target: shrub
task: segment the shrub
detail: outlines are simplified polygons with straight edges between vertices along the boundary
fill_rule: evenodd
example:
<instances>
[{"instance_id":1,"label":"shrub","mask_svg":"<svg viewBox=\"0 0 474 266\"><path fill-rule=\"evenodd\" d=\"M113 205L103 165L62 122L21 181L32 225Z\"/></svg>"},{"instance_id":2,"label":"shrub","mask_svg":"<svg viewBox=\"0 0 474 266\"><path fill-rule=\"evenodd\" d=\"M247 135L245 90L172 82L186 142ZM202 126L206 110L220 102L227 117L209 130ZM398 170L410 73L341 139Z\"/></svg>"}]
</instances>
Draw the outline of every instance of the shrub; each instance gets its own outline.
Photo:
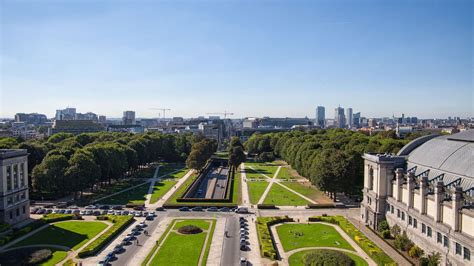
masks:
<instances>
[{"instance_id":1,"label":"shrub","mask_svg":"<svg viewBox=\"0 0 474 266\"><path fill-rule=\"evenodd\" d=\"M410 249L408 253L410 257L418 259L419 258L423 256L424 252L421 248L415 245L413 245Z\"/></svg>"},{"instance_id":2,"label":"shrub","mask_svg":"<svg viewBox=\"0 0 474 266\"><path fill-rule=\"evenodd\" d=\"M261 153L258 157L258 161L261 162L271 162L275 160L275 156L274 156L273 152L265 152Z\"/></svg>"},{"instance_id":3,"label":"shrub","mask_svg":"<svg viewBox=\"0 0 474 266\"><path fill-rule=\"evenodd\" d=\"M77 254L81 258L94 255L99 251L116 236L128 226L134 220L132 216L122 216L106 215L107 219L113 223L112 227L110 228L82 250L82 251ZM97 219L105 219L98 215Z\"/></svg>"},{"instance_id":4,"label":"shrub","mask_svg":"<svg viewBox=\"0 0 474 266\"><path fill-rule=\"evenodd\" d=\"M27 261L27 265L37 265L48 260L52 257L52 251L49 249L41 249L32 253L29 257Z\"/></svg>"},{"instance_id":5,"label":"shrub","mask_svg":"<svg viewBox=\"0 0 474 266\"><path fill-rule=\"evenodd\" d=\"M274 260L278 259L278 255L273 240L270 229L270 226L281 223L287 222L291 222L294 220L286 216L284 217L258 217L256 225L257 225L257 232L259 240L261 255Z\"/></svg>"},{"instance_id":6,"label":"shrub","mask_svg":"<svg viewBox=\"0 0 474 266\"><path fill-rule=\"evenodd\" d=\"M391 238L391 235L390 230L385 230L381 232L381 236L385 239L387 239Z\"/></svg>"},{"instance_id":7,"label":"shrub","mask_svg":"<svg viewBox=\"0 0 474 266\"><path fill-rule=\"evenodd\" d=\"M6 231L10 229L11 227L9 224L5 223L0 223L0 233Z\"/></svg>"},{"instance_id":8,"label":"shrub","mask_svg":"<svg viewBox=\"0 0 474 266\"><path fill-rule=\"evenodd\" d=\"M394 225L390 230L392 236L394 237L398 236L401 232L401 230L399 226L398 225Z\"/></svg>"},{"instance_id":9,"label":"shrub","mask_svg":"<svg viewBox=\"0 0 474 266\"><path fill-rule=\"evenodd\" d=\"M385 220L381 221L378 225L378 230L381 234L384 231L391 229L390 228L387 221Z\"/></svg>"},{"instance_id":10,"label":"shrub","mask_svg":"<svg viewBox=\"0 0 474 266\"><path fill-rule=\"evenodd\" d=\"M179 233L186 234L198 234L202 232L203 230L200 228L196 226L192 225L188 225L186 226L180 227L178 230Z\"/></svg>"},{"instance_id":11,"label":"shrub","mask_svg":"<svg viewBox=\"0 0 474 266\"><path fill-rule=\"evenodd\" d=\"M257 207L259 209L277 209L277 207L273 204L258 204Z\"/></svg>"},{"instance_id":12,"label":"shrub","mask_svg":"<svg viewBox=\"0 0 474 266\"><path fill-rule=\"evenodd\" d=\"M308 253L303 256L303 261L304 265L331 265L348 266L352 266L356 264L349 256L342 252L333 250L317 250Z\"/></svg>"},{"instance_id":13,"label":"shrub","mask_svg":"<svg viewBox=\"0 0 474 266\"><path fill-rule=\"evenodd\" d=\"M403 232L403 234L400 234L395 237L395 239L394 244L396 248L402 250L402 251L406 251L410 250L413 245L413 243L407 236L406 232Z\"/></svg>"},{"instance_id":14,"label":"shrub","mask_svg":"<svg viewBox=\"0 0 474 266\"><path fill-rule=\"evenodd\" d=\"M433 252L426 257L422 257L420 260L420 266L437 266L440 264L441 258L441 254L436 252L437 253Z\"/></svg>"}]
</instances>

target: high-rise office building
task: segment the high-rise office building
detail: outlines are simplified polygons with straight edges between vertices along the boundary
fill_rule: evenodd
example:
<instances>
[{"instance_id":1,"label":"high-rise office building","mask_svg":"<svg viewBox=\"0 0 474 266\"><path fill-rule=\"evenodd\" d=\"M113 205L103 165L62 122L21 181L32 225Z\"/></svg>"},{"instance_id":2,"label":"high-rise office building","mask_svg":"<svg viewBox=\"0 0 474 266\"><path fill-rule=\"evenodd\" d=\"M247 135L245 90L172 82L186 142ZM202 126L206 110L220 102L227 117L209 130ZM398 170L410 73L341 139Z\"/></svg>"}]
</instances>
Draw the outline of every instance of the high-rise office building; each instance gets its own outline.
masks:
<instances>
[{"instance_id":1,"label":"high-rise office building","mask_svg":"<svg viewBox=\"0 0 474 266\"><path fill-rule=\"evenodd\" d=\"M75 120L76 114L76 108L65 108L67 109L57 110L56 113L56 120Z\"/></svg>"},{"instance_id":2,"label":"high-rise office building","mask_svg":"<svg viewBox=\"0 0 474 266\"><path fill-rule=\"evenodd\" d=\"M348 128L352 128L353 126L353 109L351 108L347 108L346 111L346 117L345 115L346 121L346 127Z\"/></svg>"},{"instance_id":3,"label":"high-rise office building","mask_svg":"<svg viewBox=\"0 0 474 266\"><path fill-rule=\"evenodd\" d=\"M345 119L344 108L340 107L336 107L338 108L335 108L335 126L338 128L344 128L345 126Z\"/></svg>"},{"instance_id":4,"label":"high-rise office building","mask_svg":"<svg viewBox=\"0 0 474 266\"><path fill-rule=\"evenodd\" d=\"M361 127L361 114L362 113L358 112L354 114L353 115L353 125L357 128Z\"/></svg>"},{"instance_id":5,"label":"high-rise office building","mask_svg":"<svg viewBox=\"0 0 474 266\"><path fill-rule=\"evenodd\" d=\"M316 111L316 125L319 126L323 128L325 127L325 107L321 106L317 106Z\"/></svg>"},{"instance_id":6,"label":"high-rise office building","mask_svg":"<svg viewBox=\"0 0 474 266\"><path fill-rule=\"evenodd\" d=\"M135 116L135 112L133 111L124 111L123 113L123 117L122 119L123 125L135 125L136 123Z\"/></svg>"}]
</instances>

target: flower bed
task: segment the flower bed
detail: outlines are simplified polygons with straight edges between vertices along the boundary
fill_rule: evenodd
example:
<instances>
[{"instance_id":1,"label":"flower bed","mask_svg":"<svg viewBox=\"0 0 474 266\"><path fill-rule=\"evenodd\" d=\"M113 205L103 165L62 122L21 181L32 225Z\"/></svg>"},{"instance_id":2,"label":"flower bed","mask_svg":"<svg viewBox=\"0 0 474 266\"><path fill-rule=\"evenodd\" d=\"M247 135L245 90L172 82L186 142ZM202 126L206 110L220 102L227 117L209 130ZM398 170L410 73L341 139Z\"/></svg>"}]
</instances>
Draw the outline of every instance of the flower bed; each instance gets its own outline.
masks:
<instances>
[{"instance_id":1,"label":"flower bed","mask_svg":"<svg viewBox=\"0 0 474 266\"><path fill-rule=\"evenodd\" d=\"M261 255L274 260L278 259L278 253L276 249L272 234L271 233L270 226L281 223L288 222L293 222L293 219L286 216L282 217L258 217L256 222L257 228L257 232L258 236Z\"/></svg>"},{"instance_id":2,"label":"flower bed","mask_svg":"<svg viewBox=\"0 0 474 266\"><path fill-rule=\"evenodd\" d=\"M330 216L326 217L320 216L310 217L308 221L316 222L320 221L335 224L337 225L357 243L378 265L397 265L394 261L370 240L352 224L343 217L341 216Z\"/></svg>"}]
</instances>

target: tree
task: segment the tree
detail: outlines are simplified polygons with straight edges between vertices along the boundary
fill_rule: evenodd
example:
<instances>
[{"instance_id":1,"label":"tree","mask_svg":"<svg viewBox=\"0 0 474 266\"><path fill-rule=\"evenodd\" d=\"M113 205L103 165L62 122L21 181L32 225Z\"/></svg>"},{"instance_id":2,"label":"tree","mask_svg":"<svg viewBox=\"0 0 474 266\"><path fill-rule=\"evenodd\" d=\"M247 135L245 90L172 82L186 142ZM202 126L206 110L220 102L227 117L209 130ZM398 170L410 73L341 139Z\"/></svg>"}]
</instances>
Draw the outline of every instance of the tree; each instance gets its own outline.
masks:
<instances>
[{"instance_id":1,"label":"tree","mask_svg":"<svg viewBox=\"0 0 474 266\"><path fill-rule=\"evenodd\" d=\"M191 152L188 157L186 161L187 168L191 168L200 171L205 165L208 159L213 155L217 148L217 144L215 140L205 139L204 139L199 142L193 144Z\"/></svg>"},{"instance_id":2,"label":"tree","mask_svg":"<svg viewBox=\"0 0 474 266\"><path fill-rule=\"evenodd\" d=\"M330 192L332 197L335 202L336 200L336 193L343 190L344 180L347 175L348 163L344 154L344 153L339 150L333 149L329 149L324 151L316 158L314 162L313 167L316 171L312 178L313 183L317 185L319 189Z\"/></svg>"},{"instance_id":3,"label":"tree","mask_svg":"<svg viewBox=\"0 0 474 266\"><path fill-rule=\"evenodd\" d=\"M78 150L72 157L69 161L69 166L66 170L65 175L69 185L70 185L70 191L74 193L76 199L77 193L75 192L79 191L81 196L84 189L90 186L99 180L100 176L100 169L94 161L94 158L92 153L85 150Z\"/></svg>"},{"instance_id":4,"label":"tree","mask_svg":"<svg viewBox=\"0 0 474 266\"><path fill-rule=\"evenodd\" d=\"M66 157L62 155L53 155L45 157L41 164L37 165L33 170L32 178L33 186L35 189L41 192L50 192L57 193L61 195L68 191L69 184L65 181L64 175L65 171L68 166L68 161Z\"/></svg>"},{"instance_id":5,"label":"tree","mask_svg":"<svg viewBox=\"0 0 474 266\"><path fill-rule=\"evenodd\" d=\"M235 145L229 155L229 165L235 170L236 170L238 166L246 160L246 156L241 145L237 145L236 147Z\"/></svg>"},{"instance_id":6,"label":"tree","mask_svg":"<svg viewBox=\"0 0 474 266\"><path fill-rule=\"evenodd\" d=\"M440 265L441 259L441 254L437 252L433 252L430 254L426 256L428 257L422 257L420 260L420 265L423 266L436 266Z\"/></svg>"}]
</instances>

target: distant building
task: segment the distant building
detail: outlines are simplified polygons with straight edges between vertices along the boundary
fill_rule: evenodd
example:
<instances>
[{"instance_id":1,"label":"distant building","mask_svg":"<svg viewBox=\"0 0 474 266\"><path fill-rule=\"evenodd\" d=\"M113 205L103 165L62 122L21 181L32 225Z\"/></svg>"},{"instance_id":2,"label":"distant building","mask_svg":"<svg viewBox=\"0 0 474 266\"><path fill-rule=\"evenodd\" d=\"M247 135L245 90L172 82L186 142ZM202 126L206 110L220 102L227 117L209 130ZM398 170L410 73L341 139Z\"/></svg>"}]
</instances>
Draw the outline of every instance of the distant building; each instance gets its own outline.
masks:
<instances>
[{"instance_id":1,"label":"distant building","mask_svg":"<svg viewBox=\"0 0 474 266\"><path fill-rule=\"evenodd\" d=\"M135 112L133 111L124 111L123 113L122 124L125 125L135 125L136 123L135 116Z\"/></svg>"},{"instance_id":2,"label":"distant building","mask_svg":"<svg viewBox=\"0 0 474 266\"><path fill-rule=\"evenodd\" d=\"M15 116L15 122L23 122L28 125L39 125L44 123L48 121L47 117L43 114L33 113L25 114L27 113L17 113Z\"/></svg>"},{"instance_id":3,"label":"distant building","mask_svg":"<svg viewBox=\"0 0 474 266\"><path fill-rule=\"evenodd\" d=\"M360 128L362 123L361 118L361 114L362 113L358 112L354 114L353 115L353 121L354 127L359 128Z\"/></svg>"},{"instance_id":4,"label":"distant building","mask_svg":"<svg viewBox=\"0 0 474 266\"><path fill-rule=\"evenodd\" d=\"M336 107L338 108L335 108L335 121L336 125L334 125L338 128L345 128L345 119L344 108L340 107Z\"/></svg>"},{"instance_id":5,"label":"distant building","mask_svg":"<svg viewBox=\"0 0 474 266\"><path fill-rule=\"evenodd\" d=\"M316 111L316 126L323 128L325 127L325 107L321 106L317 106Z\"/></svg>"},{"instance_id":6,"label":"distant building","mask_svg":"<svg viewBox=\"0 0 474 266\"><path fill-rule=\"evenodd\" d=\"M110 132L128 132L136 134L140 133L144 133L145 131L144 127L140 125L110 125L107 127L107 131Z\"/></svg>"},{"instance_id":7,"label":"distant building","mask_svg":"<svg viewBox=\"0 0 474 266\"><path fill-rule=\"evenodd\" d=\"M364 177L363 200L361 204L361 221L376 231L381 221L386 220L391 227L397 225L418 246L428 254L436 252L441 254L441 265L473 265L471 254L474 248L474 130L468 130L457 134L443 136L429 135L414 140L402 148L397 155L375 154L364 154Z\"/></svg>"},{"instance_id":8,"label":"distant building","mask_svg":"<svg viewBox=\"0 0 474 266\"><path fill-rule=\"evenodd\" d=\"M75 120L76 116L76 108L68 108L64 109L56 110L56 120Z\"/></svg>"},{"instance_id":9,"label":"distant building","mask_svg":"<svg viewBox=\"0 0 474 266\"><path fill-rule=\"evenodd\" d=\"M29 218L29 202L28 179L28 170L27 159L28 155L27 150L22 149L16 150L12 150L0 149L0 222L13 225L23 221Z\"/></svg>"},{"instance_id":10,"label":"distant building","mask_svg":"<svg viewBox=\"0 0 474 266\"><path fill-rule=\"evenodd\" d=\"M258 126L258 122L257 118L246 118L243 122L243 128L257 128Z\"/></svg>"},{"instance_id":11,"label":"distant building","mask_svg":"<svg viewBox=\"0 0 474 266\"><path fill-rule=\"evenodd\" d=\"M104 115L100 115L98 118L98 122L101 123L106 123L107 121L106 120L106 116Z\"/></svg>"},{"instance_id":12,"label":"distant building","mask_svg":"<svg viewBox=\"0 0 474 266\"><path fill-rule=\"evenodd\" d=\"M103 125L91 120L56 120L53 124L51 130L51 134L59 133L60 132L76 134L87 133L98 132L106 130Z\"/></svg>"},{"instance_id":13,"label":"distant building","mask_svg":"<svg viewBox=\"0 0 474 266\"><path fill-rule=\"evenodd\" d=\"M346 127L348 128L352 128L354 124L353 123L353 109L351 108L347 108L346 111L345 120L346 118Z\"/></svg>"},{"instance_id":14,"label":"distant building","mask_svg":"<svg viewBox=\"0 0 474 266\"><path fill-rule=\"evenodd\" d=\"M396 129L396 133L397 137L402 138L406 136L408 134L414 131L412 126L401 126L398 124L397 123Z\"/></svg>"},{"instance_id":15,"label":"distant building","mask_svg":"<svg viewBox=\"0 0 474 266\"><path fill-rule=\"evenodd\" d=\"M24 122L13 122L11 128L11 135L14 137L20 137L24 139L32 139L37 138L39 134L38 133L35 129L30 129L26 123Z\"/></svg>"},{"instance_id":16,"label":"distant building","mask_svg":"<svg viewBox=\"0 0 474 266\"><path fill-rule=\"evenodd\" d=\"M95 113L89 112L85 113L76 113L75 118L75 120L87 120L98 121L98 117Z\"/></svg>"}]
</instances>

